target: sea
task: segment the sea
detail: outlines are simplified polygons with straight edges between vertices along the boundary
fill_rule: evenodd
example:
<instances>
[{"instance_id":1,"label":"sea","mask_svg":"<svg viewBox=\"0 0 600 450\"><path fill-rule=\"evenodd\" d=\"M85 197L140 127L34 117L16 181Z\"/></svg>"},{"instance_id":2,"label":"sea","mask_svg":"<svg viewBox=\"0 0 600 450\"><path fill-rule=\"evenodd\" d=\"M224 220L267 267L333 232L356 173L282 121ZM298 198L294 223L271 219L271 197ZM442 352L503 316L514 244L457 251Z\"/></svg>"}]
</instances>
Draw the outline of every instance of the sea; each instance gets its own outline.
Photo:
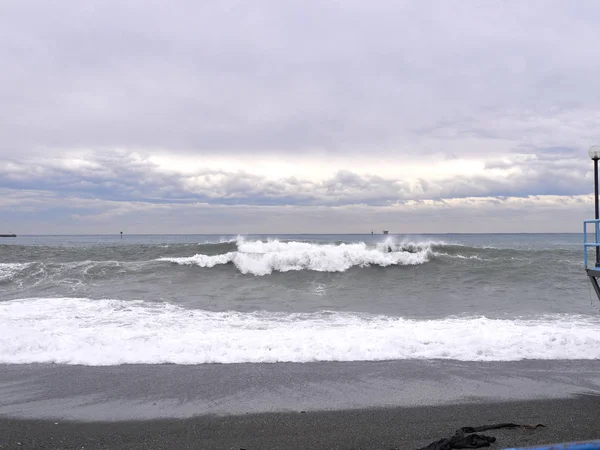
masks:
<instances>
[{"instance_id":1,"label":"sea","mask_svg":"<svg viewBox=\"0 0 600 450\"><path fill-rule=\"evenodd\" d=\"M50 363L91 366L113 366L127 364L156 364L307 363L332 361L452 360L465 361L588 360L600 359L600 304L584 272L582 234L313 235L125 235L81 236L22 236L0 240L0 364Z\"/></svg>"}]
</instances>

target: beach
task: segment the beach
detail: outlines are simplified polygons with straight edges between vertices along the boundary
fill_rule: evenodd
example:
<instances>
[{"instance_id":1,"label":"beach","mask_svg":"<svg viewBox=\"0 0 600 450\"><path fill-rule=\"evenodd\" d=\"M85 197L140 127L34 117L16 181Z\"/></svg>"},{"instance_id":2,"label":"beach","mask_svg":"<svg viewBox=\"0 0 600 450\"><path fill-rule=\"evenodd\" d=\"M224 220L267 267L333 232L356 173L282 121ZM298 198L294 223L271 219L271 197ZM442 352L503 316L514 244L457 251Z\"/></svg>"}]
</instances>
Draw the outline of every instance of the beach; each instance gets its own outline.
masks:
<instances>
[{"instance_id":1,"label":"beach","mask_svg":"<svg viewBox=\"0 0 600 450\"><path fill-rule=\"evenodd\" d=\"M0 450L221 450L451 450L435 443L451 440L453 448L479 448L490 441L492 450L513 450L578 441L600 441L600 90L600 0L259 1L84 1L0 0L0 431Z\"/></svg>"},{"instance_id":2,"label":"beach","mask_svg":"<svg viewBox=\"0 0 600 450\"><path fill-rule=\"evenodd\" d=\"M442 438L451 436L457 428L507 422L545 426L535 429L499 429L481 433L498 438L491 448L497 448L600 438L597 410L600 406L600 361L524 361L504 363L459 362L438 360L337 363L199 365L133 365L102 367L51 365L4 365L0 367L0 448L145 449L189 448L212 449L418 449Z\"/></svg>"},{"instance_id":3,"label":"beach","mask_svg":"<svg viewBox=\"0 0 600 450\"><path fill-rule=\"evenodd\" d=\"M496 448L600 438L597 422L600 393L600 316L581 265L580 235L534 235L364 236L360 235L266 236L129 236L121 241L109 236L24 236L2 247L0 285L0 449L316 449L415 450L453 434L457 429L498 423L543 424L539 429L498 429L480 433L497 437Z\"/></svg>"},{"instance_id":4,"label":"beach","mask_svg":"<svg viewBox=\"0 0 600 450\"><path fill-rule=\"evenodd\" d=\"M533 430L515 429L492 430L483 433L497 438L491 449L580 440L590 440L599 438L598 411L600 399L593 396L584 396L577 399L489 403L461 405L294 413L274 413L239 415L223 417L204 416L186 419L165 419L150 421L91 422L56 422L49 420L0 419L1 435L0 448L44 449L243 449L273 450L278 449L367 449L371 450L416 449L453 434L456 428L472 424L502 422L508 419L524 423L543 423L546 427Z\"/></svg>"}]
</instances>

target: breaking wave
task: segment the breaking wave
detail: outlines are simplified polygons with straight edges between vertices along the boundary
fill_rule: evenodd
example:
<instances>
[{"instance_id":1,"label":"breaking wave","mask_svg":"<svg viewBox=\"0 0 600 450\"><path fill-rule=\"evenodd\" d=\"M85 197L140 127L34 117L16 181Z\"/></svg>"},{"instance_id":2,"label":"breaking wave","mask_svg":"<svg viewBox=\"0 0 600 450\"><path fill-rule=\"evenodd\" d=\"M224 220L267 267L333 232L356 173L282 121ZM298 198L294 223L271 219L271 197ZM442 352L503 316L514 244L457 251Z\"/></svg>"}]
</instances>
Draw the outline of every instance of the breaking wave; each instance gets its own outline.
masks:
<instances>
[{"instance_id":1,"label":"breaking wave","mask_svg":"<svg viewBox=\"0 0 600 450\"><path fill-rule=\"evenodd\" d=\"M365 361L411 359L448 359L468 361L504 361L528 359L600 359L600 330L598 317L565 314L518 319L491 319L484 317L450 317L433 320L418 320L387 316L352 313L324 312L302 314L272 313L213 312L202 310L190 310L170 304L138 301L94 300L83 298L33 298L0 302L0 363L56 363L89 365L150 364L258 363L327 361Z\"/></svg>"},{"instance_id":2,"label":"breaking wave","mask_svg":"<svg viewBox=\"0 0 600 450\"><path fill-rule=\"evenodd\" d=\"M17 275L31 265L28 263L0 263L0 283L10 281Z\"/></svg>"},{"instance_id":3,"label":"breaking wave","mask_svg":"<svg viewBox=\"0 0 600 450\"><path fill-rule=\"evenodd\" d=\"M433 255L432 247L435 242L417 243L397 243L390 239L371 247L364 243L319 244L306 242L271 240L267 241L245 241L240 238L237 242L237 250L217 255L208 255L200 253L190 257L164 257L157 260L184 265L195 265L205 268L211 268L218 265L233 264L241 273L261 276L270 274L275 271L282 272L308 270L323 272L344 272L352 267L421 265L429 261Z\"/></svg>"}]
</instances>

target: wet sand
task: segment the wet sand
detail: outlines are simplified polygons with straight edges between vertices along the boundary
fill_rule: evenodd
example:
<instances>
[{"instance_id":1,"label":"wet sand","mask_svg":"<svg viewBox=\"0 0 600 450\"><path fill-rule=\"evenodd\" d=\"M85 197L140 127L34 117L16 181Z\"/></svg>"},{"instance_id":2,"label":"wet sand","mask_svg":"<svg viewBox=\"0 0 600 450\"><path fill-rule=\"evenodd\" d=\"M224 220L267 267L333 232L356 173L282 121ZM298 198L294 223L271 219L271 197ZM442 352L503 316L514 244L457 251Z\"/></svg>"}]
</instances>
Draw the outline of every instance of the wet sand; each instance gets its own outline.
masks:
<instances>
[{"instance_id":1,"label":"wet sand","mask_svg":"<svg viewBox=\"0 0 600 450\"><path fill-rule=\"evenodd\" d=\"M533 430L519 429L491 430L483 433L497 438L491 449L578 440L600 439L600 425L599 421L600 397L583 396L575 399L530 401L423 407L313 412L251 414L220 417L206 416L184 419L168 419L149 421L84 422L14 419L0 419L0 449L236 449L258 450L285 449L417 449L442 438L451 436L457 428L509 421L528 424L542 423L546 427Z\"/></svg>"},{"instance_id":2,"label":"wet sand","mask_svg":"<svg viewBox=\"0 0 600 450\"><path fill-rule=\"evenodd\" d=\"M177 365L93 367L34 364L30 365L0 365L0 449L187 449L367 449L371 450L416 449L453 434L457 428L503 422L546 425L535 430L517 429L482 432L498 439L491 449L577 440L600 439L600 361L534 361L480 363L437 360L340 363L205 365L183 367Z\"/></svg>"}]
</instances>

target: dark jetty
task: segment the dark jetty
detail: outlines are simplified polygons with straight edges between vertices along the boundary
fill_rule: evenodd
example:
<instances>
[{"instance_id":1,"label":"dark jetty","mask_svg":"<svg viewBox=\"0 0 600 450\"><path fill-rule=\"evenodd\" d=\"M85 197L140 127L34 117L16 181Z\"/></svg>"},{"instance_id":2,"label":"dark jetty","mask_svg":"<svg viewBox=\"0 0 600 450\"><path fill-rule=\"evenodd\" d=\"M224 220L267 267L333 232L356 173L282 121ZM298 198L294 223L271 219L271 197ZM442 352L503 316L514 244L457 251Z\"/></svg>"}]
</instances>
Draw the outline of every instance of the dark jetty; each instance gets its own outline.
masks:
<instances>
[{"instance_id":1,"label":"dark jetty","mask_svg":"<svg viewBox=\"0 0 600 450\"><path fill-rule=\"evenodd\" d=\"M17 237L17 235L15 234L0 234L0 237Z\"/></svg>"}]
</instances>

